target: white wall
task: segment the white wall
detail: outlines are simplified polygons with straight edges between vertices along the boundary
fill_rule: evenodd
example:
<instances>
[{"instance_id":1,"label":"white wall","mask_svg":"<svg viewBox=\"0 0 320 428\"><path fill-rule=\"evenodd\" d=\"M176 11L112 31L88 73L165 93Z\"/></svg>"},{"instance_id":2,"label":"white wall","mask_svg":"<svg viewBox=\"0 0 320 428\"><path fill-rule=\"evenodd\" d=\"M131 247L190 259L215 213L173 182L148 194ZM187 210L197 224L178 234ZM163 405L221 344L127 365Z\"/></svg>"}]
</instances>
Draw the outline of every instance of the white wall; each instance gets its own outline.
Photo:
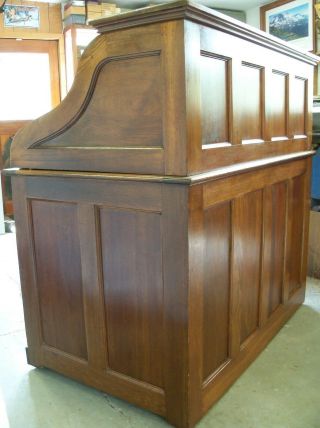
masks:
<instances>
[{"instance_id":1,"label":"white wall","mask_svg":"<svg viewBox=\"0 0 320 428\"><path fill-rule=\"evenodd\" d=\"M254 7L256 8L252 8L245 11L246 15L246 23L250 25L259 29L260 29L260 7Z\"/></svg>"}]
</instances>

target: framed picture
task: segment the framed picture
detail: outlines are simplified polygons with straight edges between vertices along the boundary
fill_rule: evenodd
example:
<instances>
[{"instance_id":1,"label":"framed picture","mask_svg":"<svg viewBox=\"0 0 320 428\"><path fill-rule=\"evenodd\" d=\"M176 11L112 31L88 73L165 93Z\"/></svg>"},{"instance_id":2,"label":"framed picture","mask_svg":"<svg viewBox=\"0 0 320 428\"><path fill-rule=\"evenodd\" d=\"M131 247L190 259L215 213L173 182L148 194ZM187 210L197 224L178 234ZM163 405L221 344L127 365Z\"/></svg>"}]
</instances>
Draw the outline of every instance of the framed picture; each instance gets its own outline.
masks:
<instances>
[{"instance_id":1,"label":"framed picture","mask_svg":"<svg viewBox=\"0 0 320 428\"><path fill-rule=\"evenodd\" d=\"M39 7L33 6L9 5L4 5L4 27L22 27L35 28L39 28L40 22Z\"/></svg>"},{"instance_id":2,"label":"framed picture","mask_svg":"<svg viewBox=\"0 0 320 428\"><path fill-rule=\"evenodd\" d=\"M315 40L315 29L314 0L278 0L260 8L261 29L276 37L277 37L301 49L308 51L314 51Z\"/></svg>"}]
</instances>

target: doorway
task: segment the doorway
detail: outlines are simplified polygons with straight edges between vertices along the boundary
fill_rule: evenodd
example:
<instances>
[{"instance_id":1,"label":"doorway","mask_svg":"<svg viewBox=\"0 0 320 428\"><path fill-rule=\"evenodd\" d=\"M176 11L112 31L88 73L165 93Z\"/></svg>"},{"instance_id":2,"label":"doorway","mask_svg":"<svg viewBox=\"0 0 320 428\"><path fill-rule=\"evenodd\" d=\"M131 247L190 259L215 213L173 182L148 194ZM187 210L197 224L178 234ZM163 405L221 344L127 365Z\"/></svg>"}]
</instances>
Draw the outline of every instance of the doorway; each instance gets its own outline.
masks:
<instances>
[{"instance_id":1,"label":"doorway","mask_svg":"<svg viewBox=\"0 0 320 428\"><path fill-rule=\"evenodd\" d=\"M0 108L0 169L8 167L10 162L8 158L10 139L18 130L29 122L46 113L59 104L61 99L60 90L58 51L58 42L54 40L34 40L0 39L0 83L1 87ZM13 211L10 190L8 192L8 185L3 177L2 182L4 197L4 206L5 214L12 215Z\"/></svg>"}]
</instances>

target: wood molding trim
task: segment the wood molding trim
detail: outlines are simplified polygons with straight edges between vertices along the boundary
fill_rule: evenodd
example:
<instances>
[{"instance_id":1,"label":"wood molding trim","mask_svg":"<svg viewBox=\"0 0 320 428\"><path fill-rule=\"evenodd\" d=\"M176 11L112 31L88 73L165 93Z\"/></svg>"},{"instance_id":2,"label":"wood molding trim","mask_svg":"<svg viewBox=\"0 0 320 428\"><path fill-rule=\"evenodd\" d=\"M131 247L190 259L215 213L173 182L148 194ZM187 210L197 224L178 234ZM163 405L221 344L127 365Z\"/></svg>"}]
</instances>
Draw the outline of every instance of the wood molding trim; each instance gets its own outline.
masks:
<instances>
[{"instance_id":1,"label":"wood molding trim","mask_svg":"<svg viewBox=\"0 0 320 428\"><path fill-rule=\"evenodd\" d=\"M213 28L219 29L230 34L235 34L239 37L252 42L282 53L313 65L317 64L319 60L316 56L298 51L277 38L260 31L218 12L204 6L195 5L187 0L181 0L176 2L144 8L134 11L125 13L111 17L91 21L90 24L96 28L101 33L109 32L115 30L162 22L170 20L175 20L184 19Z\"/></svg>"},{"instance_id":2,"label":"wood molding trim","mask_svg":"<svg viewBox=\"0 0 320 428\"><path fill-rule=\"evenodd\" d=\"M237 164L222 168L218 168L207 173L181 177L177 176L144 175L134 174L122 174L66 171L44 170L28 169L10 168L3 170L4 175L17 176L33 176L73 178L98 179L107 180L159 182L162 183L185 184L198 184L215 179L226 178L237 174L255 170L265 166L273 166L282 164L294 160L303 159L312 156L315 152L311 150L307 151L296 153Z\"/></svg>"}]
</instances>

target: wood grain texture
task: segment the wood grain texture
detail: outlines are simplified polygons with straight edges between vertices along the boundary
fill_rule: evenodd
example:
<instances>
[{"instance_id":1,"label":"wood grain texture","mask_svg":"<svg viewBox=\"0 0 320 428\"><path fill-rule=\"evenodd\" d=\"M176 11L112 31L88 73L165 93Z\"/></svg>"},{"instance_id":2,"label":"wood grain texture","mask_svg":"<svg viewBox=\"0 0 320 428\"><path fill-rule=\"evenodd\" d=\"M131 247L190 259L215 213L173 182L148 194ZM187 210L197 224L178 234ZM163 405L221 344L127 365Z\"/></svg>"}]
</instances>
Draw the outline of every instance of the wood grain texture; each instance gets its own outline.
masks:
<instances>
[{"instance_id":1,"label":"wood grain texture","mask_svg":"<svg viewBox=\"0 0 320 428\"><path fill-rule=\"evenodd\" d=\"M29 363L37 367L42 365L42 354L41 350L42 340L42 335L40 323L40 310L39 297L36 280L34 247L32 237L32 222L31 218L30 205L27 200L26 181L20 177L13 177L12 181L14 206L16 211L15 214L15 220L17 235L17 246L19 262L19 269L23 301L24 315L26 327L26 333L28 344L27 358Z\"/></svg>"},{"instance_id":2,"label":"wood grain texture","mask_svg":"<svg viewBox=\"0 0 320 428\"><path fill-rule=\"evenodd\" d=\"M78 114L77 120L70 123L67 130L53 139L42 143L37 143L35 147L42 145L46 147L136 147L162 147L162 111L160 61L159 52L147 54L113 59L100 66L91 89L92 94L87 105L84 105ZM83 141L88 141L84 146Z\"/></svg>"},{"instance_id":3,"label":"wood grain texture","mask_svg":"<svg viewBox=\"0 0 320 428\"><path fill-rule=\"evenodd\" d=\"M235 200L234 225L234 230L235 274L239 284L240 296L240 340L241 344L258 328L259 316L259 304L260 284L261 262L262 219L262 195L261 191L255 191ZM246 266L245 271L242 266Z\"/></svg>"},{"instance_id":4,"label":"wood grain texture","mask_svg":"<svg viewBox=\"0 0 320 428\"><path fill-rule=\"evenodd\" d=\"M263 107L263 90L264 86L263 75L263 68L254 64L243 62L241 67L239 87L241 88L241 100L243 100L243 105L241 117L241 140L259 140L263 139L263 130L262 128L264 119L263 114L264 114Z\"/></svg>"},{"instance_id":5,"label":"wood grain texture","mask_svg":"<svg viewBox=\"0 0 320 428\"><path fill-rule=\"evenodd\" d=\"M59 108L28 126L16 138L12 152L12 165L25 168L154 174L164 174L180 176L198 173L236 163L305 150L310 147L310 107L314 57L297 53L299 60L281 44L268 39L269 45L261 44L261 35L245 31L241 24L236 25L202 8L181 1L174 5L166 5L167 14L164 20L164 6L153 8L155 21L148 24L102 34L92 42L81 58L73 87ZM128 21L149 16L150 10L127 16ZM208 20L207 25L199 26L196 21L203 15ZM176 13L189 14L185 20L177 19ZM223 22L230 31L220 28ZM198 8L197 20L194 14ZM123 22L119 16L117 22Z\"/></svg>"},{"instance_id":6,"label":"wood grain texture","mask_svg":"<svg viewBox=\"0 0 320 428\"><path fill-rule=\"evenodd\" d=\"M34 259L25 243L19 243L19 250L24 284L25 304L39 309L30 313L26 306L29 347L27 356L32 364L43 365L165 416L176 427L194 426L211 403L215 401L252 360L302 300L304 292L302 273L305 236L302 219L306 204L298 211L298 200L305 200L307 159L300 159L278 165L277 172L268 167L226 178L217 179L194 185L131 181L93 178L86 180L68 174L61 178L44 176L14 176L18 208L18 228L27 227L21 236L32 246L33 230L37 230L36 242L41 242ZM56 254L45 267L41 279L50 267L55 269L50 275L57 279L59 286L53 284L50 293L69 292L62 283L71 273L73 282L76 278L69 257L59 264L55 261L59 252L59 232L53 240L51 231L62 226L62 211L67 230L61 243L64 253L71 253L74 268L81 253L81 263L78 267L78 279L82 284L83 303L76 306L84 325L80 338L80 330L68 341L76 347L83 340L87 347L86 359L75 349L66 349L63 334L55 349L50 337L44 345L39 327L52 315L48 334L52 336L60 321L60 306L53 311L49 303L44 301L32 276L32 271L39 272L38 254ZM36 203L36 215L33 228L24 226L35 216L25 203L26 197ZM290 214L293 208L300 218L294 221ZM43 318L44 304L48 307ZM70 249L75 244L79 250Z\"/></svg>"},{"instance_id":7,"label":"wood grain texture","mask_svg":"<svg viewBox=\"0 0 320 428\"><path fill-rule=\"evenodd\" d=\"M286 73L274 69L266 73L266 120L268 124L266 131L268 140L276 140L281 138L285 139L288 138L288 126L289 104L289 75Z\"/></svg>"},{"instance_id":8,"label":"wood grain texture","mask_svg":"<svg viewBox=\"0 0 320 428\"><path fill-rule=\"evenodd\" d=\"M160 214L134 211L100 208L102 258L104 282L104 292L108 347L108 367L112 370L143 381L159 387L163 387L163 369L162 365L163 345L163 291L160 223L161 219Z\"/></svg>"},{"instance_id":9,"label":"wood grain texture","mask_svg":"<svg viewBox=\"0 0 320 428\"><path fill-rule=\"evenodd\" d=\"M265 325L272 314L283 302L283 285L285 264L284 261L286 228L287 210L287 186L286 182L280 182L266 187L263 191L263 236L261 290L259 317L260 317L260 326Z\"/></svg>"},{"instance_id":10,"label":"wood grain texture","mask_svg":"<svg viewBox=\"0 0 320 428\"><path fill-rule=\"evenodd\" d=\"M99 21L97 27L108 34L99 35L82 56L73 88L60 107L20 131L13 145L13 165L24 168L14 175L20 260L27 329L29 362L37 366L42 365L164 416L176 428L192 428L209 408L243 372L303 301L305 285L310 157L311 105L314 58L214 12L184 0ZM52 341L61 316L55 295L65 297L66 318L71 327ZM80 319L81 327L73 334L73 313L68 307L72 293L76 293L77 307L71 307ZM103 123L106 111L119 126ZM48 344L43 343L41 328L45 321ZM115 84L120 76L128 78L122 87ZM108 104L103 85L113 94ZM93 88L103 75L101 92ZM107 135L114 147L103 146ZM35 213L28 205L27 200L35 201ZM130 94L138 101L130 106ZM38 292L39 271L42 294ZM66 228L61 242L61 228Z\"/></svg>"},{"instance_id":11,"label":"wood grain texture","mask_svg":"<svg viewBox=\"0 0 320 428\"><path fill-rule=\"evenodd\" d=\"M201 59L201 105L202 127L202 146L209 144L228 142L230 141L229 134L229 107L230 89L229 81L230 69L229 58L207 54L206 52L202 52Z\"/></svg>"},{"instance_id":12,"label":"wood grain texture","mask_svg":"<svg viewBox=\"0 0 320 428\"><path fill-rule=\"evenodd\" d=\"M320 241L318 238L320 227L320 214L314 211L310 211L310 226L309 228L310 232L310 236L308 248L308 276L316 278L320 278Z\"/></svg>"},{"instance_id":13,"label":"wood grain texture","mask_svg":"<svg viewBox=\"0 0 320 428\"><path fill-rule=\"evenodd\" d=\"M203 355L204 359L203 364L203 381L212 374L228 359L229 353L229 324L230 284L230 258L231 236L231 202L225 202L208 209L204 212L204 231L206 242L205 247L204 262L203 305L203 315L204 319L203 324Z\"/></svg>"},{"instance_id":14,"label":"wood grain texture","mask_svg":"<svg viewBox=\"0 0 320 428\"><path fill-rule=\"evenodd\" d=\"M203 239L205 228L205 224L203 204L203 186L192 186L188 192L188 282L189 286L188 293L188 356L189 378L188 386L189 417L189 424L193 424L200 419L202 412L202 396L198 393L202 388L203 381L204 339L204 335L198 333L204 331L204 318L203 314L204 306L204 290L203 286L205 265L205 240Z\"/></svg>"},{"instance_id":15,"label":"wood grain texture","mask_svg":"<svg viewBox=\"0 0 320 428\"><path fill-rule=\"evenodd\" d=\"M269 315L282 303L282 293L284 257L285 228L286 210L286 184L282 182L272 186L271 204L272 208L271 238L272 236L271 245L270 270L269 306Z\"/></svg>"},{"instance_id":16,"label":"wood grain texture","mask_svg":"<svg viewBox=\"0 0 320 428\"><path fill-rule=\"evenodd\" d=\"M35 256L36 260L35 264L40 305L43 340L45 344L62 351L87 360L87 348L84 321L84 311L83 307L81 267L79 236L77 225L77 207L73 204L59 203L48 201L40 201L35 200L31 202Z\"/></svg>"},{"instance_id":17,"label":"wood grain texture","mask_svg":"<svg viewBox=\"0 0 320 428\"><path fill-rule=\"evenodd\" d=\"M189 340L188 327L188 307L189 301L188 278L188 188L184 186L174 185L169 186L163 185L162 190L163 212L163 231L162 240L163 244L164 308L165 349L164 358L164 384L166 408L166 419L174 426L189 426L189 415L191 411L188 405L189 387L189 375L188 346Z\"/></svg>"},{"instance_id":18,"label":"wood grain texture","mask_svg":"<svg viewBox=\"0 0 320 428\"><path fill-rule=\"evenodd\" d=\"M304 200L304 176L302 175L292 179L289 183L289 191L288 209L291 214L290 217L290 221L288 225L288 231L287 231L290 244L288 249L287 260L288 290L290 296L298 288L302 285L301 282L302 255L303 243L303 223L301 220L303 217L303 213L305 209L303 203L300 202Z\"/></svg>"},{"instance_id":19,"label":"wood grain texture","mask_svg":"<svg viewBox=\"0 0 320 428\"><path fill-rule=\"evenodd\" d=\"M94 204L82 203L78 203L78 223L80 246L83 295L85 296L84 303L84 314L88 355L88 363L94 370L106 372L107 368L107 343L105 319L103 283L103 277L101 267L101 242L98 209Z\"/></svg>"},{"instance_id":20,"label":"wood grain texture","mask_svg":"<svg viewBox=\"0 0 320 428\"><path fill-rule=\"evenodd\" d=\"M290 94L291 98L291 130L293 133L293 135L307 135L306 122L306 117L307 109L306 111L307 97L307 81L304 77L295 76L292 81Z\"/></svg>"}]
</instances>

